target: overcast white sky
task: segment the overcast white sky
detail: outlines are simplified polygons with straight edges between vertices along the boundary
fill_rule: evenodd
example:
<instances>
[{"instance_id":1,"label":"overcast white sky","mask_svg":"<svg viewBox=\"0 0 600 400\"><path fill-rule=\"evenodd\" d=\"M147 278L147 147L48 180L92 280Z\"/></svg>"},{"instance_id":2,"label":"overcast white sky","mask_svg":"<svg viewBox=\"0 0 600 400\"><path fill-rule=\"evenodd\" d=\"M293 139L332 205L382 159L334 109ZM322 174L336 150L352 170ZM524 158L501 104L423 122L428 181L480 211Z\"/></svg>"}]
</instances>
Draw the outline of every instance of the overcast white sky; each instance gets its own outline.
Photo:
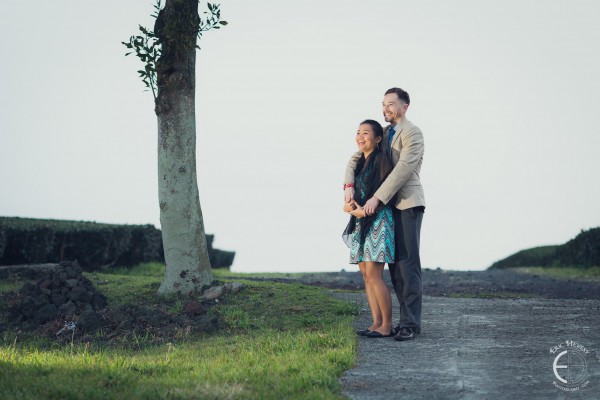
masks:
<instances>
[{"instance_id":1,"label":"overcast white sky","mask_svg":"<svg viewBox=\"0 0 600 400\"><path fill-rule=\"evenodd\" d=\"M355 149L354 136L359 121L370 117L383 122L380 106L385 89L398 85L410 93L412 102L407 115L425 133L426 151L421 175L428 203L421 236L423 267L451 269L484 269L496 260L526 247L564 243L582 230L600 225L600 129L597 122L600 106L600 1L553 1L356 1L352 0L260 1L222 0L221 9L228 26L203 36L197 64L197 143L199 187L207 232L216 234L215 247L237 251L234 271L324 271L356 268L347 264L348 252L340 237L348 218L341 212L343 175L347 159ZM138 59L124 56L125 49L120 43L136 32L138 23L151 27L152 0L91 2L78 0L30 1L4 0L0 17L0 185L0 215L159 225L156 167L156 124L152 96L137 78Z\"/></svg>"}]
</instances>

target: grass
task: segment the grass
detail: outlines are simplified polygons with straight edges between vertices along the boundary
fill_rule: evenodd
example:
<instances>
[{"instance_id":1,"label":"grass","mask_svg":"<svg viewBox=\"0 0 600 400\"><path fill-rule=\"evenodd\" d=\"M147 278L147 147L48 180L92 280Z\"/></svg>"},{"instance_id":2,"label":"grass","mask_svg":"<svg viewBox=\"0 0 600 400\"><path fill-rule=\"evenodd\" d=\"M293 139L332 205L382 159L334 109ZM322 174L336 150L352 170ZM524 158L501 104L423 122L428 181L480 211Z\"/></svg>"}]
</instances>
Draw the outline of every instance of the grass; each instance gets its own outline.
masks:
<instances>
[{"instance_id":1,"label":"grass","mask_svg":"<svg viewBox=\"0 0 600 400\"><path fill-rule=\"evenodd\" d=\"M111 268L105 271L105 275L134 276L149 276L157 278L161 278L164 276L165 266L164 264L156 262L149 263L145 263L141 264L131 267L117 267Z\"/></svg>"},{"instance_id":2,"label":"grass","mask_svg":"<svg viewBox=\"0 0 600 400\"><path fill-rule=\"evenodd\" d=\"M267 282L241 281L245 285L241 292L228 296L207 311L218 317L222 329L212 334L183 333L167 343L157 344L149 337L142 335L130 335L127 340L137 341L137 346L70 343L66 345L21 334L13 330L7 330L0 334L0 399L231 399L235 398L262 399L341 399L337 379L344 370L351 368L355 361L356 339L352 326L354 317L360 309L354 304L334 299L326 289L302 285ZM181 311L181 299L175 296L163 300L154 295L161 279L163 265L149 264L126 270L119 270L103 273L86 274L108 297L110 306L129 303L144 304L168 303L173 310ZM231 273L215 270L216 278L224 282ZM11 286L0 286L0 292L10 290Z\"/></svg>"},{"instance_id":3,"label":"grass","mask_svg":"<svg viewBox=\"0 0 600 400\"><path fill-rule=\"evenodd\" d=\"M561 279L570 279L586 281L600 281L600 267L583 268L569 267L519 267L517 268L511 268L517 272L540 275Z\"/></svg>"},{"instance_id":4,"label":"grass","mask_svg":"<svg viewBox=\"0 0 600 400\"><path fill-rule=\"evenodd\" d=\"M162 277L164 274L164 264L158 263L145 263L132 267L125 268L123 267L112 268L106 272L109 274L118 275L152 276L155 277ZM226 269L221 268L212 270L213 275L216 279L229 278L296 278L312 274L310 273L243 273L231 272Z\"/></svg>"},{"instance_id":5,"label":"grass","mask_svg":"<svg viewBox=\"0 0 600 400\"><path fill-rule=\"evenodd\" d=\"M314 275L314 273L279 273L275 272L263 273L243 273L231 272L227 270L223 269L218 269L213 271L217 276L236 277L263 278L300 278L304 276L310 275Z\"/></svg>"},{"instance_id":6,"label":"grass","mask_svg":"<svg viewBox=\"0 0 600 400\"><path fill-rule=\"evenodd\" d=\"M18 290L22 284L17 280L13 279L9 279L7 280L0 280L0 294L3 293L11 291Z\"/></svg>"}]
</instances>

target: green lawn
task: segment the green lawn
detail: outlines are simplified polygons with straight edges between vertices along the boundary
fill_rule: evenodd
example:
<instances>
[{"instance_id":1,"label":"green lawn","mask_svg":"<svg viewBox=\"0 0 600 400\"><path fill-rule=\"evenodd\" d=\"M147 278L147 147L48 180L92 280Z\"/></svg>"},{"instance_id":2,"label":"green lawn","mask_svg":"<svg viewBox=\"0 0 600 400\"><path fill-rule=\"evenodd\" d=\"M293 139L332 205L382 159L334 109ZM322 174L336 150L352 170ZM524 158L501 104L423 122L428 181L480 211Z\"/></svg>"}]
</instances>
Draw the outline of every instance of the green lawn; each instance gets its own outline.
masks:
<instances>
[{"instance_id":1,"label":"green lawn","mask_svg":"<svg viewBox=\"0 0 600 400\"><path fill-rule=\"evenodd\" d=\"M61 344L56 341L37 338L9 329L0 334L0 399L228 399L233 398L266 399L296 398L313 399L341 399L337 379L344 370L351 368L355 360L356 338L353 329L353 319L360 309L354 304L334 299L326 289L296 284L244 281L237 280L245 285L241 292L228 296L207 311L219 319L222 329L213 334L181 332L167 342L159 342L151 335L136 334L125 335L123 341L110 345L76 343ZM180 312L184 298L173 296L162 299L155 295L164 267L159 264L146 264L133 269L101 273L86 274L109 299L109 307L127 303L150 305L161 303L167 305L169 310ZM15 288L18 283L3 282L0 286L0 294ZM227 281L231 273L215 270L216 280Z\"/></svg>"},{"instance_id":2,"label":"green lawn","mask_svg":"<svg viewBox=\"0 0 600 400\"><path fill-rule=\"evenodd\" d=\"M600 281L600 267L583 268L569 267L516 267L518 268L511 268L517 272L547 276L562 279L571 279L587 281Z\"/></svg>"}]
</instances>

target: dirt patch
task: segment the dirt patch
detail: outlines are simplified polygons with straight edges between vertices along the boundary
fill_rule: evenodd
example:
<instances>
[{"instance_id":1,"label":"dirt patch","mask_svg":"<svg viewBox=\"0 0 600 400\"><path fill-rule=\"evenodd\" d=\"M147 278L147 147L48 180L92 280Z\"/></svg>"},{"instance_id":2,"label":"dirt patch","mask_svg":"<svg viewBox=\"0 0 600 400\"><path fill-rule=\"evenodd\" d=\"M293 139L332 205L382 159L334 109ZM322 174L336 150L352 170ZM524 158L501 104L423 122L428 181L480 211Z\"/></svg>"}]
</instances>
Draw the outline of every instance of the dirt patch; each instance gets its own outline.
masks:
<instances>
[{"instance_id":1,"label":"dirt patch","mask_svg":"<svg viewBox=\"0 0 600 400\"><path fill-rule=\"evenodd\" d=\"M121 346L134 347L138 345L135 338L141 338L144 343L160 344L183 338L192 333L207 332L212 332L219 329L219 318L205 312L201 314L169 311L166 307L158 306L126 305L120 305L113 308L107 308L97 312L85 312L79 315L75 315L72 320L54 319L34 329L33 332L49 339L64 343L73 341L78 343L85 342L93 342L108 345L117 344ZM205 305L200 308L205 311L209 306Z\"/></svg>"},{"instance_id":2,"label":"dirt patch","mask_svg":"<svg viewBox=\"0 0 600 400\"><path fill-rule=\"evenodd\" d=\"M600 299L600 282L595 282L566 279L559 279L533 274L521 273L506 269L505 270L461 271L425 270L423 276L424 295L432 296L460 296L472 294L487 297L506 297L512 293L516 298L520 294L524 295L552 299Z\"/></svg>"},{"instance_id":3,"label":"dirt patch","mask_svg":"<svg viewBox=\"0 0 600 400\"><path fill-rule=\"evenodd\" d=\"M120 345L135 346L137 341L130 338L143 338L144 343L161 343L184 337L191 333L211 332L221 328L218 315L209 310L217 303L226 301L223 295L241 290L242 285L235 282L221 284L217 281L201 295L187 296L165 299L158 304L130 304L107 307L107 298L100 290L96 289L91 281L82 275L82 270L76 262L64 262L44 269L37 281L26 281L20 290L3 294L4 303L0 305L0 332L9 329L15 332L27 332L59 342L96 342L106 344L120 343Z\"/></svg>"},{"instance_id":4,"label":"dirt patch","mask_svg":"<svg viewBox=\"0 0 600 400\"><path fill-rule=\"evenodd\" d=\"M452 271L437 269L424 269L422 272L423 290L424 295L439 297L497 297L501 298L512 297L536 297L556 299L600 299L600 282L593 282L574 280L558 279L532 274L521 273L511 270L461 271ZM345 272L338 272L292 275L282 278L246 278L241 275L235 278L244 279L274 281L288 283L294 282L336 289L353 290L364 290L364 283L360 272ZM385 272L384 277L391 288L389 273Z\"/></svg>"}]
</instances>

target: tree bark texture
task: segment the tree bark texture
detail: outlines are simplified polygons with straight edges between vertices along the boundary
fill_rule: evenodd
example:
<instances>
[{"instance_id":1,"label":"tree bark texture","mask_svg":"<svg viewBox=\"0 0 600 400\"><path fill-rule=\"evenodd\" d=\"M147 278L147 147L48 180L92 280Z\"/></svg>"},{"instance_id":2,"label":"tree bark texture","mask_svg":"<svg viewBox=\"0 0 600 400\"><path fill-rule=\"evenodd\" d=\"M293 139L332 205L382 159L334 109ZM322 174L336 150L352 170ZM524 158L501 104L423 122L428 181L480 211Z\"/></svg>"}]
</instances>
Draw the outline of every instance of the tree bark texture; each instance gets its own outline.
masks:
<instances>
[{"instance_id":1,"label":"tree bark texture","mask_svg":"<svg viewBox=\"0 0 600 400\"><path fill-rule=\"evenodd\" d=\"M154 30L162 45L162 53L157 63L157 80L158 92L156 102L156 111L158 122L158 179L160 218L166 266L165 277L157 293L189 293L200 289L204 285L211 285L212 276L198 191L196 167L195 80L195 64L197 32L199 20L198 11L198 0L167 0L164 9L159 13Z\"/></svg>"}]
</instances>

